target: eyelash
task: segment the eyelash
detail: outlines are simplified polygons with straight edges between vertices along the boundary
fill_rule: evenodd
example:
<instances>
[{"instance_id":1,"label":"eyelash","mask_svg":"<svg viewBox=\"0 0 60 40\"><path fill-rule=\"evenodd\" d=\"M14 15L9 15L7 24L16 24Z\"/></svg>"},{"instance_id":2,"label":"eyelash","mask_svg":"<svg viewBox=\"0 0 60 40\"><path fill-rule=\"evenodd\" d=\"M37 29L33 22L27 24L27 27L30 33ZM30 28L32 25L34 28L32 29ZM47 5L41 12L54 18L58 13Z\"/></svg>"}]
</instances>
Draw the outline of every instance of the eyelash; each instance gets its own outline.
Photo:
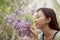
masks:
<instances>
[{"instance_id":1,"label":"eyelash","mask_svg":"<svg viewBox=\"0 0 60 40\"><path fill-rule=\"evenodd\" d=\"M37 18L39 18L38 16Z\"/></svg>"},{"instance_id":2,"label":"eyelash","mask_svg":"<svg viewBox=\"0 0 60 40\"><path fill-rule=\"evenodd\" d=\"M35 17L38 18L40 17Z\"/></svg>"},{"instance_id":3,"label":"eyelash","mask_svg":"<svg viewBox=\"0 0 60 40\"><path fill-rule=\"evenodd\" d=\"M34 19L38 18L40 17L37 17Z\"/></svg>"}]
</instances>

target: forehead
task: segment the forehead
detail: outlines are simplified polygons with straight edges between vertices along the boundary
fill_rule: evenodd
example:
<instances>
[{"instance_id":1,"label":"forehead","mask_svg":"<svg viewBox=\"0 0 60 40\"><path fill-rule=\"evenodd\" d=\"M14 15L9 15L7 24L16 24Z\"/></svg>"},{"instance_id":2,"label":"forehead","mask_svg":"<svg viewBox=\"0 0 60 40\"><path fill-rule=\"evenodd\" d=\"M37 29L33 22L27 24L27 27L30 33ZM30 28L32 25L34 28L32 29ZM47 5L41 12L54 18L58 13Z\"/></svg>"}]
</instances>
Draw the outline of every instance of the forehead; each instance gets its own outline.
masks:
<instances>
[{"instance_id":1,"label":"forehead","mask_svg":"<svg viewBox=\"0 0 60 40\"><path fill-rule=\"evenodd\" d=\"M41 11L36 12L36 15L34 16L41 16L45 14L40 10Z\"/></svg>"}]
</instances>

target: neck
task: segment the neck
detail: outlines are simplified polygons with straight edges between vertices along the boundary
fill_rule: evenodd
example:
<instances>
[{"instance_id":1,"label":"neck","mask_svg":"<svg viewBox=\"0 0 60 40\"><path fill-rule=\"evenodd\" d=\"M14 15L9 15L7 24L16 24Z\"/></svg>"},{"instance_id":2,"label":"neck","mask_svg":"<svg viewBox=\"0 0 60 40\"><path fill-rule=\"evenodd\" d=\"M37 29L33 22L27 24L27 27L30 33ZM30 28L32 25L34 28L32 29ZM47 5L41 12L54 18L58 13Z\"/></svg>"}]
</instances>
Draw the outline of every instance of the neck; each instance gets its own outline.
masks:
<instances>
[{"instance_id":1,"label":"neck","mask_svg":"<svg viewBox=\"0 0 60 40\"><path fill-rule=\"evenodd\" d=\"M47 24L46 26L43 26L45 27L41 29L44 34L44 36L48 37L54 35L54 33L57 31L50 28L49 27Z\"/></svg>"}]
</instances>

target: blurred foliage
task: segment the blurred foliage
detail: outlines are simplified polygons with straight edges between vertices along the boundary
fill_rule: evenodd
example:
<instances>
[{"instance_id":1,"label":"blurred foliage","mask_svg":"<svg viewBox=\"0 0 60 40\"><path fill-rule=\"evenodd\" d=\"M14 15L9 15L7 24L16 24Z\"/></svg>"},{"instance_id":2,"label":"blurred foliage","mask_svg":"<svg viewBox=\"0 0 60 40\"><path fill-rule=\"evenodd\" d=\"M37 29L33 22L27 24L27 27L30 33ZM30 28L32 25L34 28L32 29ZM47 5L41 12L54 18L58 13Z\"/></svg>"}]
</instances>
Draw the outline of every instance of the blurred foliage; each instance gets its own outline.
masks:
<instances>
[{"instance_id":1,"label":"blurred foliage","mask_svg":"<svg viewBox=\"0 0 60 40\"><path fill-rule=\"evenodd\" d=\"M10 27L5 21L3 18L5 15L10 14L14 11L14 6L19 5L17 6L22 6L24 4L20 4L22 3L18 0L0 0L0 40L13 40L13 30L14 29L10 28ZM18 31L15 35L15 39L14 40L18 40L18 35L19 37L18 33ZM18 16L22 19L26 18L26 14L25 16L21 15L23 16ZM32 22L31 18L33 19L33 17L30 17L29 18ZM27 3L24 5L27 6L29 4ZM13 2L16 1L16 3ZM1 26L2 23L2 28Z\"/></svg>"},{"instance_id":2,"label":"blurred foliage","mask_svg":"<svg viewBox=\"0 0 60 40\"><path fill-rule=\"evenodd\" d=\"M0 0L0 11L3 12L5 13L3 14L8 14L12 12L13 10L13 5L11 1L12 0Z\"/></svg>"},{"instance_id":3,"label":"blurred foliage","mask_svg":"<svg viewBox=\"0 0 60 40\"><path fill-rule=\"evenodd\" d=\"M53 7L57 10L55 11L60 12L60 5L57 5L59 4L55 1L57 0L52 0L53 4Z\"/></svg>"},{"instance_id":4,"label":"blurred foliage","mask_svg":"<svg viewBox=\"0 0 60 40\"><path fill-rule=\"evenodd\" d=\"M0 40L6 40L7 38L10 39L12 35L12 28L10 28L2 17L1 13L0 16L0 25L2 24L2 26L0 26L0 35Z\"/></svg>"}]
</instances>

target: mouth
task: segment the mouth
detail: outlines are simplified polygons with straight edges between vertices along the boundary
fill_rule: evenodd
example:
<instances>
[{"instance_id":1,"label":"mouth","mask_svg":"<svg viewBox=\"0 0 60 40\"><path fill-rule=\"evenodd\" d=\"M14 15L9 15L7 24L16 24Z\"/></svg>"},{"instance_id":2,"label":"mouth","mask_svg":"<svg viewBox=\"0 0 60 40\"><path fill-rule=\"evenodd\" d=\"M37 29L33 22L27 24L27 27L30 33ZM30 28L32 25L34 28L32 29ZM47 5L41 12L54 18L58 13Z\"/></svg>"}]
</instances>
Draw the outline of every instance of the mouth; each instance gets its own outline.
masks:
<instances>
[{"instance_id":1,"label":"mouth","mask_svg":"<svg viewBox=\"0 0 60 40\"><path fill-rule=\"evenodd\" d=\"M38 23L36 23L36 26L38 26Z\"/></svg>"},{"instance_id":2,"label":"mouth","mask_svg":"<svg viewBox=\"0 0 60 40\"><path fill-rule=\"evenodd\" d=\"M36 22L36 26L38 23L39 22Z\"/></svg>"}]
</instances>

